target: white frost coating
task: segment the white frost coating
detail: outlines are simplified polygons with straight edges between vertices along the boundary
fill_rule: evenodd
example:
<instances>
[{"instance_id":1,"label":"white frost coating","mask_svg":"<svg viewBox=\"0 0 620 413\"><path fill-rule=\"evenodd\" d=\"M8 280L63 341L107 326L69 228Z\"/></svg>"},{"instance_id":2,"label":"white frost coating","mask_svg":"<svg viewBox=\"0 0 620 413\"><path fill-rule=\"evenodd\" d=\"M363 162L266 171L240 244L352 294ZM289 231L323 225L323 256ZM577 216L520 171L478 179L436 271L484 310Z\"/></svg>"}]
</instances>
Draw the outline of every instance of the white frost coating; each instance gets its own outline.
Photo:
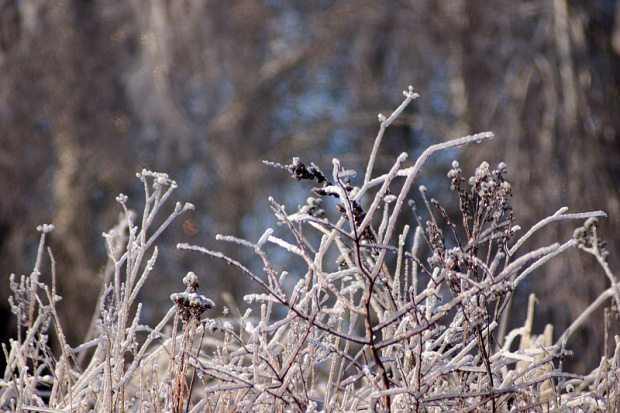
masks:
<instances>
[{"instance_id":1,"label":"white frost coating","mask_svg":"<svg viewBox=\"0 0 620 413\"><path fill-rule=\"evenodd\" d=\"M187 284L192 283L197 283L198 281L198 279L194 272L189 271L183 279L183 283L187 285Z\"/></svg>"},{"instance_id":2,"label":"white frost coating","mask_svg":"<svg viewBox=\"0 0 620 413\"><path fill-rule=\"evenodd\" d=\"M271 228L268 228L260 238L257 243L257 247L259 250L273 233L275 231Z\"/></svg>"},{"instance_id":3,"label":"white frost coating","mask_svg":"<svg viewBox=\"0 0 620 413\"><path fill-rule=\"evenodd\" d=\"M214 302L203 295L200 295L194 292L183 292L179 293L174 293L170 295L170 299L176 303L180 303L186 306L194 308L201 308L202 311L210 309L215 306Z\"/></svg>"},{"instance_id":4,"label":"white frost coating","mask_svg":"<svg viewBox=\"0 0 620 413\"><path fill-rule=\"evenodd\" d=\"M536 361L534 357L523 354L520 354L512 352L507 351L505 352L500 352L490 358L490 361L495 361L499 359L504 359L508 358L512 359L516 361L524 361L530 363L532 363Z\"/></svg>"},{"instance_id":5,"label":"white frost coating","mask_svg":"<svg viewBox=\"0 0 620 413\"><path fill-rule=\"evenodd\" d=\"M321 188L325 193L330 194L334 194L339 196L339 197L343 196L342 188L339 187L335 185L329 185L322 188Z\"/></svg>"},{"instance_id":6,"label":"white frost coating","mask_svg":"<svg viewBox=\"0 0 620 413\"><path fill-rule=\"evenodd\" d=\"M254 332L255 328L251 322L249 321L247 321L244 326L245 331L250 334L251 334Z\"/></svg>"},{"instance_id":7,"label":"white frost coating","mask_svg":"<svg viewBox=\"0 0 620 413\"><path fill-rule=\"evenodd\" d=\"M268 301L269 302L279 303L281 302L274 297L274 296L267 294L262 293L260 294L248 294L244 296L244 301L250 304L256 301L259 302L264 302Z\"/></svg>"},{"instance_id":8,"label":"white frost coating","mask_svg":"<svg viewBox=\"0 0 620 413\"><path fill-rule=\"evenodd\" d=\"M388 118L382 120L381 115L379 116L379 120L381 123L380 129L374 143L369 160L367 170L365 174L364 181L365 186L370 181L375 162L376 156L384 134L386 129L402 112L409 104L414 99L419 98L418 94L413 92L413 87L409 85L408 90L402 92L406 99L394 111Z\"/></svg>"},{"instance_id":9,"label":"white frost coating","mask_svg":"<svg viewBox=\"0 0 620 413\"><path fill-rule=\"evenodd\" d=\"M190 293L189 298L190 305L193 305L208 309L213 308L215 305L213 301L205 297L204 295L200 295L196 293Z\"/></svg>"},{"instance_id":10,"label":"white frost coating","mask_svg":"<svg viewBox=\"0 0 620 413\"><path fill-rule=\"evenodd\" d=\"M355 170L351 169L344 169L346 170L342 170L339 172L339 176L342 180L342 178L356 177L357 173Z\"/></svg>"},{"instance_id":11,"label":"white frost coating","mask_svg":"<svg viewBox=\"0 0 620 413\"><path fill-rule=\"evenodd\" d=\"M44 233L44 234L53 231L54 227L54 225L50 224L43 224L38 226L37 227L37 231Z\"/></svg>"},{"instance_id":12,"label":"white frost coating","mask_svg":"<svg viewBox=\"0 0 620 413\"><path fill-rule=\"evenodd\" d=\"M303 257L304 255L303 251L298 247L291 244L279 238L273 236L269 236L268 241L280 246L288 251L292 253Z\"/></svg>"},{"instance_id":13,"label":"white frost coating","mask_svg":"<svg viewBox=\"0 0 620 413\"><path fill-rule=\"evenodd\" d=\"M291 303L296 303L299 297L299 295L304 289L305 281L304 279L300 279L295 286L292 292L290 300Z\"/></svg>"},{"instance_id":14,"label":"white frost coating","mask_svg":"<svg viewBox=\"0 0 620 413\"><path fill-rule=\"evenodd\" d=\"M279 278L279 282L282 283L283 283L285 279L288 274L288 272L286 271L282 271L282 272Z\"/></svg>"},{"instance_id":15,"label":"white frost coating","mask_svg":"<svg viewBox=\"0 0 620 413\"><path fill-rule=\"evenodd\" d=\"M229 242L252 248L254 247L254 244L246 240L229 235L216 234L216 240L219 241Z\"/></svg>"},{"instance_id":16,"label":"white frost coating","mask_svg":"<svg viewBox=\"0 0 620 413\"><path fill-rule=\"evenodd\" d=\"M341 271L339 271L328 274L326 278L329 282L334 282L342 278L344 279L345 277L356 274L359 270L355 268L352 268Z\"/></svg>"}]
</instances>

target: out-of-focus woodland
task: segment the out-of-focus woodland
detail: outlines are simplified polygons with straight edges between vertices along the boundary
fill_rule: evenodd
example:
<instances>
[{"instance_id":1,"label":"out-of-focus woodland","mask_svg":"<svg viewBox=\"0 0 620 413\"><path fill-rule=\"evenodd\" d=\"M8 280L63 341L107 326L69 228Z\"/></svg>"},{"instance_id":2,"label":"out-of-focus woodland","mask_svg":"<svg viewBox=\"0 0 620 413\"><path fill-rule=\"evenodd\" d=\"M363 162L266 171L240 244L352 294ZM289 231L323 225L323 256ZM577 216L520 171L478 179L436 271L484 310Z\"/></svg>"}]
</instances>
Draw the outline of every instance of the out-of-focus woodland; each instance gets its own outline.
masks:
<instances>
[{"instance_id":1,"label":"out-of-focus woodland","mask_svg":"<svg viewBox=\"0 0 620 413\"><path fill-rule=\"evenodd\" d=\"M463 1L280 1L276 0L204 1L193 0L0 1L0 213L1 339L9 340L8 276L31 271L38 241L37 224L52 223L57 228L51 235L62 310L73 345L82 341L101 288L100 271L106 260L101 233L114 225L121 210L114 197L125 192L136 209L144 205L135 172L146 168L167 173L180 184L179 198L196 204L194 214L165 234L149 291L146 319L159 316L170 306L169 293L182 287L181 279L189 269L199 274L202 292L222 304L221 292L231 292L233 301L242 306L243 278L226 265L176 251L176 242L198 243L239 256L234 246L217 244L215 233L232 234L257 240L267 224L269 194L293 209L309 195L283 171L262 164L262 159L286 163L295 155L331 171L331 157L339 157L346 167L362 167L378 128L377 113L390 113L402 100L401 91L411 84L421 97L386 134L377 169L390 167L396 154L405 151L413 158L431 143L491 129L498 138L453 154L470 174L482 160L507 163L515 194L514 209L519 224L525 229L565 205L573 212L600 209L609 213L601 226L616 274L620 266L620 1L602 0ZM577 250L534 274L526 288L536 291L538 328L551 321L559 332L607 286L601 269ZM602 349L602 318L600 314L568 344L573 349ZM426 170L423 177L446 193L448 160ZM574 226L552 226L532 246L570 239ZM579 351L578 371L599 362L600 351Z\"/></svg>"}]
</instances>

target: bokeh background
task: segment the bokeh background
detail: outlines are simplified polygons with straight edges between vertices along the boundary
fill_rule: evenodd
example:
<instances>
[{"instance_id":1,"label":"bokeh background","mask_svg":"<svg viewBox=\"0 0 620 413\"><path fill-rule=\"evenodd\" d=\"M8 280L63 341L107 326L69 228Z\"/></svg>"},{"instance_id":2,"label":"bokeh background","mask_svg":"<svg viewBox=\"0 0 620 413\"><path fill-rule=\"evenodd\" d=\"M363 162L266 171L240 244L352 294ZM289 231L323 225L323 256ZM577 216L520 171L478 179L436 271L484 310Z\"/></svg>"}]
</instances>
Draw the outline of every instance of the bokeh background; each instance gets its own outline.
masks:
<instances>
[{"instance_id":1,"label":"bokeh background","mask_svg":"<svg viewBox=\"0 0 620 413\"><path fill-rule=\"evenodd\" d=\"M161 240L160 257L147 288L145 322L158 319L170 306L169 293L183 289L181 278L191 269L202 279L201 291L219 303L224 291L243 307L242 294L254 288L239 274L221 263L175 250L176 242L189 242L220 250L244 260L247 256L235 246L216 243L215 233L232 234L256 240L270 222L269 194L292 210L305 201L308 189L291 180L284 171L264 166L262 159L285 163L296 155L331 172L331 157L339 157L345 167L363 169L378 128L377 113L389 114L403 99L401 92L411 85L421 95L387 132L375 172L388 168L400 151L410 153L410 163L427 145L486 130L496 132L496 140L445 155L429 165L422 177L430 187L448 191L445 176L452 159L459 159L467 174L484 159L492 165L507 162L518 222L524 229L565 205L573 212L602 209L610 216L601 223L615 273L619 274L620 233L620 0L495 0L394 1L176 0L1 0L0 7L0 337L5 343L14 332L7 301L9 273L29 274L35 260L39 223L53 223L51 245L56 261L61 314L72 344L81 343L101 288L101 269L106 261L101 233L114 225L121 209L114 199L120 191L130 196L130 205L139 210L143 204L142 188L134 173L145 168L167 173L179 183L178 200L195 203L196 210L174 224ZM551 321L559 334L608 284L593 260L576 251L539 269L523 287L522 297L532 290L538 295L537 329ZM576 350L575 371L583 372L601 359L602 319L600 314L568 344ZM549 228L530 244L535 247L569 239L575 225L563 224Z\"/></svg>"}]
</instances>

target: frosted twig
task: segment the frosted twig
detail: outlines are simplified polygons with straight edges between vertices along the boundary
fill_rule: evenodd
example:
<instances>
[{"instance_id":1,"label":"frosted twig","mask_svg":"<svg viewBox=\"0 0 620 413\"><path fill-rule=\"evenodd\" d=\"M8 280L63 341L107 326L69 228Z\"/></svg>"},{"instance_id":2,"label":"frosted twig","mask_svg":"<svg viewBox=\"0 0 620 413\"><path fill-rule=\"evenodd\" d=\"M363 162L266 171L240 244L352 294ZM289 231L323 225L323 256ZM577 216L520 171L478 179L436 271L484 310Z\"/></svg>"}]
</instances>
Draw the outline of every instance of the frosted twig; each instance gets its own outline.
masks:
<instances>
[{"instance_id":1,"label":"frosted twig","mask_svg":"<svg viewBox=\"0 0 620 413\"><path fill-rule=\"evenodd\" d=\"M568 214L564 214L568 209L568 207L562 207L554 214L540 221L536 224L525 234L521 237L509 251L510 256L514 255L517 250L538 230L552 222L561 220L578 219L586 219L590 217L605 217L608 215L601 211L595 211L583 213Z\"/></svg>"},{"instance_id":2,"label":"frosted twig","mask_svg":"<svg viewBox=\"0 0 620 413\"><path fill-rule=\"evenodd\" d=\"M423 152L418 158L412 169L408 173L407 178L393 208L389 223L383 242L389 242L395 226L397 217L400 215L402 205L415 179L420 172L422 167L426 162L428 158L437 152L448 149L462 146L474 142L480 142L485 139L493 139L495 135L491 132L484 132L477 134L468 136L439 144L432 145Z\"/></svg>"},{"instance_id":3,"label":"frosted twig","mask_svg":"<svg viewBox=\"0 0 620 413\"><path fill-rule=\"evenodd\" d=\"M496 278L496 280L502 280L511 275L515 273L521 268L529 261L545 256L555 251L560 247L560 243L555 243L549 246L540 248L536 250L530 252L519 258L507 266Z\"/></svg>"},{"instance_id":4,"label":"frosted twig","mask_svg":"<svg viewBox=\"0 0 620 413\"><path fill-rule=\"evenodd\" d=\"M555 249L552 248L558 244L547 247L550 250L519 275L512 283L513 288L517 286L524 278L536 269L554 257L562 253L575 245L575 240L570 240Z\"/></svg>"},{"instance_id":5,"label":"frosted twig","mask_svg":"<svg viewBox=\"0 0 620 413\"><path fill-rule=\"evenodd\" d=\"M557 340L555 345L559 345L570 337L585 321L590 315L608 299L614 296L613 288L610 287L604 291L583 311L580 314Z\"/></svg>"},{"instance_id":6,"label":"frosted twig","mask_svg":"<svg viewBox=\"0 0 620 413\"><path fill-rule=\"evenodd\" d=\"M380 129L375 140L369 159L367 166L367 169L364 180L364 186L370 181L377 153L386 129L402 112L409 104L414 99L419 97L418 93L413 93L413 89L410 85L408 91L403 92L406 98L396 110L386 119L383 115L379 115L380 125Z\"/></svg>"}]
</instances>

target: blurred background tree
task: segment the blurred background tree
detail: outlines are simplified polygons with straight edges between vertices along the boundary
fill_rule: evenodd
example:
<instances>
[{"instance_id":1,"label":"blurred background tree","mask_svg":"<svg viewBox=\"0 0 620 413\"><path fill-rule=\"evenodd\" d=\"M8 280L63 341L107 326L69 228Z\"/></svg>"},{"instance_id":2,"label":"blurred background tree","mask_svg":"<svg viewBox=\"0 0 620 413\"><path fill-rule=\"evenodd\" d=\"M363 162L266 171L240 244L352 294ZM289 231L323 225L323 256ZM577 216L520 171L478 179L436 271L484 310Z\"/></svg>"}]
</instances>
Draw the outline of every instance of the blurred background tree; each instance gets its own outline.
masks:
<instances>
[{"instance_id":1,"label":"blurred background tree","mask_svg":"<svg viewBox=\"0 0 620 413\"><path fill-rule=\"evenodd\" d=\"M344 166L362 168L378 128L377 113L389 113L402 99L400 92L411 84L422 97L387 133L376 173L388 168L397 154L406 150L412 158L431 143L491 129L500 137L493 142L448 155L468 164L470 172L483 158L492 164L507 161L515 192L515 213L524 229L566 204L574 211L603 208L610 216L603 224L615 271L619 241L620 97L620 1L550 0L480 2L476 1L317 1L241 0L228 2L147 0L57 1L35 0L26 2L0 1L0 274L6 287L9 273L27 273L32 267L37 240L35 226L46 221L57 226L52 236L64 320L71 320L72 344L82 342L101 283L100 270L106 260L101 233L114 224L120 210L113 198L121 192L129 195L136 209L141 208L139 182L131 177L143 168L166 172L180 184L179 199L195 203L197 211L166 234L149 293L146 320L158 318L190 268L200 276L205 293L221 304L220 293L230 291L238 305L247 286L240 284L242 277L219 263L175 251L176 242L198 243L240 258L244 252L213 241L216 233L232 234L256 240L270 221L267 198L270 194L293 209L308 196L285 173L262 165L263 159L286 163L293 155L331 170L331 157L341 157ZM573 254L570 260L558 261L536 274L527 288L534 288L540 300L539 323L553 322L559 332L605 287L605 279L583 254ZM602 347L601 323L594 322L569 344L581 355L579 370L599 359L601 354L578 350ZM533 243L546 244L572 236L568 226L550 230ZM450 162L437 162L425 171L425 180L444 180ZM9 319L8 288L0 288L1 319ZM3 323L2 342L11 334L9 323Z\"/></svg>"}]
</instances>

